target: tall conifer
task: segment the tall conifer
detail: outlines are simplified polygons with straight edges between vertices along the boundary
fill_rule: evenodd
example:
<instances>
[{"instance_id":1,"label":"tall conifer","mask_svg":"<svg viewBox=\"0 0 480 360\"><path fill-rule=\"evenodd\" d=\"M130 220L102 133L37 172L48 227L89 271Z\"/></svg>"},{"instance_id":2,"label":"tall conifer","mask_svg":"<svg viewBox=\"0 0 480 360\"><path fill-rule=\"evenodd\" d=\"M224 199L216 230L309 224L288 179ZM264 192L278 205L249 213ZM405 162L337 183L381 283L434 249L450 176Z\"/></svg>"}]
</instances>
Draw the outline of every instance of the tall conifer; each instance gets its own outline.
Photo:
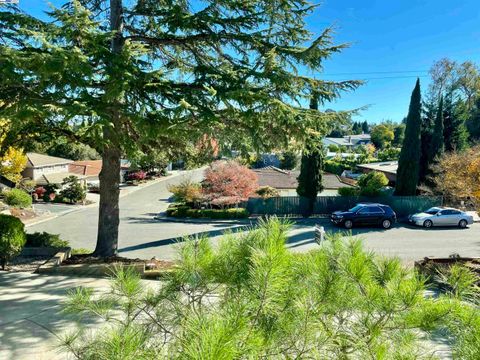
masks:
<instances>
[{"instance_id":1,"label":"tall conifer","mask_svg":"<svg viewBox=\"0 0 480 360\"><path fill-rule=\"evenodd\" d=\"M399 159L397 174L395 194L405 196L411 196L416 194L416 190L419 178L419 170L421 151L421 144L420 140L422 119L421 118L421 99L420 82L418 78L412 94L406 123L405 136Z\"/></svg>"}]
</instances>

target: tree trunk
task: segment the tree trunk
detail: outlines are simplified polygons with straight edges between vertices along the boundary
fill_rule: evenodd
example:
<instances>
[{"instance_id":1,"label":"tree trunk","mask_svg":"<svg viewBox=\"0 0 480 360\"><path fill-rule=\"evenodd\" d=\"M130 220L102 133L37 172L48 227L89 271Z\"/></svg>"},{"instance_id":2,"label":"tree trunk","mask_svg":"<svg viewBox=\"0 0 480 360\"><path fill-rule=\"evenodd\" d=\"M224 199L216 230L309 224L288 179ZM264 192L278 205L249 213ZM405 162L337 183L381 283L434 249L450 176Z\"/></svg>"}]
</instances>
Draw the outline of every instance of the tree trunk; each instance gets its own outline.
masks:
<instances>
[{"instance_id":1,"label":"tree trunk","mask_svg":"<svg viewBox=\"0 0 480 360\"><path fill-rule=\"evenodd\" d=\"M123 95L120 95L110 103L111 115L110 120L113 126L108 125L104 126L103 134L104 138L105 146L102 153L102 169L99 177L100 181L100 198L98 228L96 248L93 255L104 257L117 255L118 245L119 213L119 200L120 168L121 152L118 137L118 132L121 126L121 114L118 110L123 100ZM116 57L122 50L123 45L122 30L123 32L122 0L110 0L110 29L116 34L111 41L111 45L112 57ZM115 82L123 74L118 74L112 61L110 65L109 74L111 83Z\"/></svg>"}]
</instances>

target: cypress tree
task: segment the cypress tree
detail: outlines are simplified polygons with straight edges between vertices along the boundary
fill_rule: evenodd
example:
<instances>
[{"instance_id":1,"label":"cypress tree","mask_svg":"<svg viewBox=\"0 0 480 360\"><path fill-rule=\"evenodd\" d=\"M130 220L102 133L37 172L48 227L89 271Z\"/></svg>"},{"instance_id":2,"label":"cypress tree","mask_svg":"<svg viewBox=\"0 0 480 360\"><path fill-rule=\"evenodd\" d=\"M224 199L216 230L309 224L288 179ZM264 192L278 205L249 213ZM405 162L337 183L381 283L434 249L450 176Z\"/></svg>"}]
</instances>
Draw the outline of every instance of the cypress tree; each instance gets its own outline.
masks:
<instances>
[{"instance_id":1,"label":"cypress tree","mask_svg":"<svg viewBox=\"0 0 480 360\"><path fill-rule=\"evenodd\" d=\"M308 216L312 214L315 202L318 192L323 190L322 178L323 158L323 150L321 144L311 137L307 143L302 155L300 172L298 179L297 194L306 199L307 203L304 215ZM318 99L312 98L309 109L318 110Z\"/></svg>"},{"instance_id":2,"label":"cypress tree","mask_svg":"<svg viewBox=\"0 0 480 360\"><path fill-rule=\"evenodd\" d=\"M443 115L444 119L444 137L445 151L449 152L457 150L464 150L467 146L468 140L468 136L465 124L466 110L465 104L460 101L455 102L450 94L446 96L444 104L444 111Z\"/></svg>"},{"instance_id":3,"label":"cypress tree","mask_svg":"<svg viewBox=\"0 0 480 360\"><path fill-rule=\"evenodd\" d=\"M442 155L444 151L444 129L443 106L443 97L441 97L438 108L435 120L434 129L432 136L432 141L431 141L429 165L438 157Z\"/></svg>"},{"instance_id":4,"label":"cypress tree","mask_svg":"<svg viewBox=\"0 0 480 360\"><path fill-rule=\"evenodd\" d=\"M362 130L365 134L369 133L369 127L367 121L364 121L362 124Z\"/></svg>"},{"instance_id":5,"label":"cypress tree","mask_svg":"<svg viewBox=\"0 0 480 360\"><path fill-rule=\"evenodd\" d=\"M421 101L420 82L418 78L415 87L412 93L406 125L405 136L399 159L395 194L405 196L415 195L419 177L419 165L421 153L421 127L422 123L421 114Z\"/></svg>"}]
</instances>

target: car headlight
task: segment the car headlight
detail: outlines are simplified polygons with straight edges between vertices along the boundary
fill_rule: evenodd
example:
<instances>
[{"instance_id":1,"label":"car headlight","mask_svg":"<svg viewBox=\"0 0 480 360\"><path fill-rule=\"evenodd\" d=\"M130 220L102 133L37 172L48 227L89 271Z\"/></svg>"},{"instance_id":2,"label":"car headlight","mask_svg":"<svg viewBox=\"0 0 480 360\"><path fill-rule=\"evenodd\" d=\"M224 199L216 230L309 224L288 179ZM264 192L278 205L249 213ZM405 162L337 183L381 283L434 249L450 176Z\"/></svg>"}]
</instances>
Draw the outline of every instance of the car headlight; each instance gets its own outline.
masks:
<instances>
[{"instance_id":1,"label":"car headlight","mask_svg":"<svg viewBox=\"0 0 480 360\"><path fill-rule=\"evenodd\" d=\"M342 217L344 216L340 215L335 216L339 219L344 218Z\"/></svg>"}]
</instances>

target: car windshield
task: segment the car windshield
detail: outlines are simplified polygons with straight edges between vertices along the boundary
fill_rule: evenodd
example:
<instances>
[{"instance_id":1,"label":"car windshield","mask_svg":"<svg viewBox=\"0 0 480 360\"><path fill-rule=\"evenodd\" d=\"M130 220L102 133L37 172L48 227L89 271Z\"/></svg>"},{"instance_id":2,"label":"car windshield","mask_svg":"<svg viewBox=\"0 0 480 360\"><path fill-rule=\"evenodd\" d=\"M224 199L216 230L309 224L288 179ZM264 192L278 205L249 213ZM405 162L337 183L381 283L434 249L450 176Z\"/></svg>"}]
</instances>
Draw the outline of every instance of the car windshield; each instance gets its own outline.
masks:
<instances>
[{"instance_id":1,"label":"car windshield","mask_svg":"<svg viewBox=\"0 0 480 360\"><path fill-rule=\"evenodd\" d=\"M437 208L431 208L426 211L424 212L431 215L435 215L441 210Z\"/></svg>"},{"instance_id":2,"label":"car windshield","mask_svg":"<svg viewBox=\"0 0 480 360\"><path fill-rule=\"evenodd\" d=\"M348 210L351 212L356 212L364 207L360 205L356 205L356 206Z\"/></svg>"}]
</instances>

